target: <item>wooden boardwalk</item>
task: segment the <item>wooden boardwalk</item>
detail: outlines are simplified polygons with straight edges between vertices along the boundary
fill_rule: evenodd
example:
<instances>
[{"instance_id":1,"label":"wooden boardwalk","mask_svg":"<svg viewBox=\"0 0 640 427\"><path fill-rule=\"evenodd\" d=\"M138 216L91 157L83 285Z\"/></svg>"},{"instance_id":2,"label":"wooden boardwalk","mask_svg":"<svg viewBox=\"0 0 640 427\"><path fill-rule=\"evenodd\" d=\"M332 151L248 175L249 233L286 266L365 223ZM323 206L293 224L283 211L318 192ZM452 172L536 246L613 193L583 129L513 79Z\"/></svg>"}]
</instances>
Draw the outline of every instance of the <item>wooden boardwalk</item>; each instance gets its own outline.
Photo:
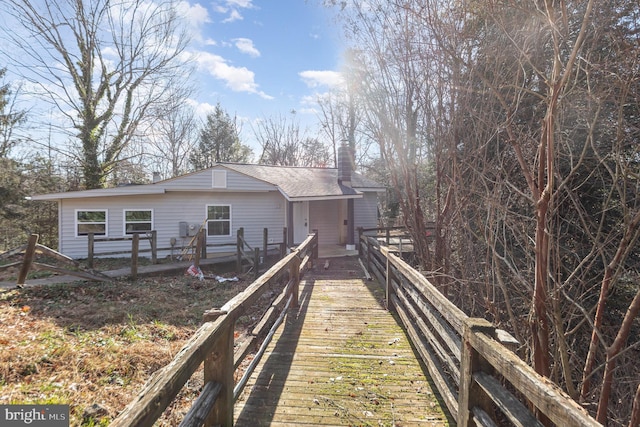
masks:
<instances>
[{"instance_id":1,"label":"wooden boardwalk","mask_svg":"<svg viewBox=\"0 0 640 427\"><path fill-rule=\"evenodd\" d=\"M331 258L329 270L323 269L323 261L300 282L300 308L291 310L235 406L235 425L241 427L268 426L441 426L451 424L416 357L405 334L394 318L383 306L384 291L378 282L362 280L363 273L355 257Z\"/></svg>"}]
</instances>

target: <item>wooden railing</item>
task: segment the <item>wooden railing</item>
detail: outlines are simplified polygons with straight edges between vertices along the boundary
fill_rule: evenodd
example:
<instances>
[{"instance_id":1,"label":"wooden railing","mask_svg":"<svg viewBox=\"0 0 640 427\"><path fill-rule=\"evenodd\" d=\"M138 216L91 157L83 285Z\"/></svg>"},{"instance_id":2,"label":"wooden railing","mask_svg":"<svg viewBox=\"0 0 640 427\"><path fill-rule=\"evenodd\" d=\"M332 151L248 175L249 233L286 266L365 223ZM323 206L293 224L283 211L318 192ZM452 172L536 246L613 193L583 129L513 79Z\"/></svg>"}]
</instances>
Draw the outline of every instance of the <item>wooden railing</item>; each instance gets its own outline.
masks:
<instances>
[{"instance_id":1,"label":"wooden railing","mask_svg":"<svg viewBox=\"0 0 640 427\"><path fill-rule=\"evenodd\" d=\"M427 367L446 405L459 426L493 426L502 424L499 420L508 420L515 426L538 426L554 424L558 426L600 426L587 411L549 380L539 375L512 351L518 343L507 333L497 329L485 319L470 318L446 298L422 275L385 247L375 238L361 234L361 258L366 267L386 288L386 300L389 308L396 311L421 358Z\"/></svg>"},{"instance_id":2,"label":"wooden railing","mask_svg":"<svg viewBox=\"0 0 640 427\"><path fill-rule=\"evenodd\" d=\"M297 306L299 280L306 270L312 267L318 253L318 234L312 234L290 254L284 257L243 291L220 308L210 310L204 314L204 323L169 364L155 373L140 393L118 416L110 425L114 427L123 426L151 426L159 417L200 365L204 362L204 385L203 390L180 426L222 425L230 427L233 423L233 405L252 371L257 364L276 328L283 319L288 308ZM282 293L276 297L252 333L251 338L234 352L234 326L236 321L275 282L289 277ZM234 385L234 372L251 349L266 334L267 336L239 383Z\"/></svg>"},{"instance_id":3,"label":"wooden railing","mask_svg":"<svg viewBox=\"0 0 640 427\"><path fill-rule=\"evenodd\" d=\"M31 270L43 270L78 277L84 279L100 281L109 281L112 279L99 272L92 270L86 270L81 267L80 263L52 249L38 243L39 235L31 234L27 244L3 253L0 256L0 271L20 266L20 271L17 280L16 285L20 286L24 285L28 275ZM61 267L42 263L35 260L37 253L41 254L46 257L52 258L69 268ZM23 254L23 261L20 261L4 264L3 260L8 259L14 256Z\"/></svg>"}]
</instances>

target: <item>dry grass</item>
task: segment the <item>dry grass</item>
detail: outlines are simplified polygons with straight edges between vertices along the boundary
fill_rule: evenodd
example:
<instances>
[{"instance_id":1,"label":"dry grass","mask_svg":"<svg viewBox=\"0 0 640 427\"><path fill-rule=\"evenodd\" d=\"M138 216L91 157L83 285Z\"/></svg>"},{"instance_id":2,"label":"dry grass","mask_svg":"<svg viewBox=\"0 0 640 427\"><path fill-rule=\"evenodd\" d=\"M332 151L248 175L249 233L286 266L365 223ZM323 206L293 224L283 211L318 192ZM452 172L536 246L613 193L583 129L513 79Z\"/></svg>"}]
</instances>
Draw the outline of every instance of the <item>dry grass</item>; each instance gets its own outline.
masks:
<instances>
[{"instance_id":1,"label":"dry grass","mask_svg":"<svg viewBox=\"0 0 640 427\"><path fill-rule=\"evenodd\" d=\"M218 283L213 280L198 281L194 277L144 278L134 283L123 281L108 283L79 283L43 286L0 292L0 403L62 403L71 405L71 425L107 425L140 390L152 373L169 362L201 323L202 313L209 308L218 307L248 286L248 281ZM196 373L156 425L177 425L202 386L202 374ZM260 317L261 309L259 304L237 322L239 335ZM96 403L107 409L108 414L97 419L82 417L85 409Z\"/></svg>"}]
</instances>

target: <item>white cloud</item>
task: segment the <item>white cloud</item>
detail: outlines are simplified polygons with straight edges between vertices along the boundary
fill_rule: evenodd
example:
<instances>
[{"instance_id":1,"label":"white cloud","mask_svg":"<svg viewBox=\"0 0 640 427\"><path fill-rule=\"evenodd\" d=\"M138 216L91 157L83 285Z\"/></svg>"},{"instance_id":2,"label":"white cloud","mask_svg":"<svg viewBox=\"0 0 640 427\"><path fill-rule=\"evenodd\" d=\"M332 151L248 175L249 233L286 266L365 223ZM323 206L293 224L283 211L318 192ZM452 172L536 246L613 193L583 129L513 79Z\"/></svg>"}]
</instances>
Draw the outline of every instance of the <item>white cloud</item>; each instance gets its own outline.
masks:
<instances>
[{"instance_id":1,"label":"white cloud","mask_svg":"<svg viewBox=\"0 0 640 427\"><path fill-rule=\"evenodd\" d=\"M180 1L177 6L178 14L184 18L189 32L195 41L203 41L202 29L204 25L211 22L208 11L207 9L198 3L192 5L187 1Z\"/></svg>"},{"instance_id":2,"label":"white cloud","mask_svg":"<svg viewBox=\"0 0 640 427\"><path fill-rule=\"evenodd\" d=\"M228 17L221 22L225 23L228 23L244 19L242 15L235 9L232 9Z\"/></svg>"},{"instance_id":3,"label":"white cloud","mask_svg":"<svg viewBox=\"0 0 640 427\"><path fill-rule=\"evenodd\" d=\"M223 3L215 4L213 7L215 12L222 14L229 14L222 22L224 23L228 23L236 21L243 20L244 18L240 12L241 9L252 9L256 7L253 5L252 0L227 0Z\"/></svg>"},{"instance_id":4,"label":"white cloud","mask_svg":"<svg viewBox=\"0 0 640 427\"><path fill-rule=\"evenodd\" d=\"M227 0L226 3L227 5L242 8L252 8L255 6L252 4L252 0Z\"/></svg>"},{"instance_id":5,"label":"white cloud","mask_svg":"<svg viewBox=\"0 0 640 427\"><path fill-rule=\"evenodd\" d=\"M208 73L217 79L224 81L227 87L236 92L244 92L256 94L265 99L273 99L273 97L259 90L259 85L254 81L255 74L245 67L236 67L229 64L227 60L220 56L206 52L197 52L195 59L200 69Z\"/></svg>"},{"instance_id":6,"label":"white cloud","mask_svg":"<svg viewBox=\"0 0 640 427\"><path fill-rule=\"evenodd\" d=\"M261 55L258 49L253 45L253 40L246 38L237 38L233 40L235 45L241 52L249 55L253 57L258 57Z\"/></svg>"},{"instance_id":7,"label":"white cloud","mask_svg":"<svg viewBox=\"0 0 640 427\"><path fill-rule=\"evenodd\" d=\"M341 86L344 82L343 75L339 72L327 70L307 70L299 73L300 76L305 83L308 87L313 88L321 86L336 87Z\"/></svg>"}]
</instances>

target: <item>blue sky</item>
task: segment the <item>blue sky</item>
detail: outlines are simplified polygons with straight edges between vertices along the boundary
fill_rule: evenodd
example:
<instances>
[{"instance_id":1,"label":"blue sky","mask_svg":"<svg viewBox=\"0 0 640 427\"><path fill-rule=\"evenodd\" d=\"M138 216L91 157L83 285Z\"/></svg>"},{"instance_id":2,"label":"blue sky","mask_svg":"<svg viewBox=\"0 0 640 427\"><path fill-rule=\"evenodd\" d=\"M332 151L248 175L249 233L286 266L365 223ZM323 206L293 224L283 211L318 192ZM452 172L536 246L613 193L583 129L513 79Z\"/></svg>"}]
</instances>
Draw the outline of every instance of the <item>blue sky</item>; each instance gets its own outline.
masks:
<instances>
[{"instance_id":1,"label":"blue sky","mask_svg":"<svg viewBox=\"0 0 640 427\"><path fill-rule=\"evenodd\" d=\"M197 71L194 76L195 91L190 103L195 109L197 116L202 119L219 103L232 116L236 116L241 124L241 140L252 147L256 156L260 154L253 133L256 121L284 116L291 120L290 112L296 110L295 118L303 128L309 128L310 136L314 135L317 118L315 113L317 94L325 93L341 82L340 71L343 58L342 53L341 30L335 22L331 10L322 7L321 0L176 0L176 4L193 39L184 54L191 59ZM41 90L29 83L22 86L21 108L29 109L32 126L30 131L34 140L44 141L51 138L49 132L51 128L45 121L64 123L65 118L48 103L39 102L33 95ZM4 65L8 64L9 76L19 83L19 76L11 63L11 52L0 47ZM0 13L0 22L10 33L19 30L8 15ZM68 137L68 127L62 126L61 136L53 138L55 144L64 147ZM55 93L60 87L47 90ZM27 75L30 67L25 66Z\"/></svg>"},{"instance_id":2,"label":"blue sky","mask_svg":"<svg viewBox=\"0 0 640 427\"><path fill-rule=\"evenodd\" d=\"M331 12L319 5L319 0L226 0L200 3L190 2L186 11L194 36L191 49L197 64L197 80L198 90L196 99L200 113L219 103L231 116L235 115L246 123L243 127L243 136L249 140L252 133L246 124L262 118L288 114L295 109L297 119L305 126L315 122L313 101L316 93L324 92L339 81L339 72L342 60L342 45L340 41L340 30L331 18Z\"/></svg>"}]
</instances>

